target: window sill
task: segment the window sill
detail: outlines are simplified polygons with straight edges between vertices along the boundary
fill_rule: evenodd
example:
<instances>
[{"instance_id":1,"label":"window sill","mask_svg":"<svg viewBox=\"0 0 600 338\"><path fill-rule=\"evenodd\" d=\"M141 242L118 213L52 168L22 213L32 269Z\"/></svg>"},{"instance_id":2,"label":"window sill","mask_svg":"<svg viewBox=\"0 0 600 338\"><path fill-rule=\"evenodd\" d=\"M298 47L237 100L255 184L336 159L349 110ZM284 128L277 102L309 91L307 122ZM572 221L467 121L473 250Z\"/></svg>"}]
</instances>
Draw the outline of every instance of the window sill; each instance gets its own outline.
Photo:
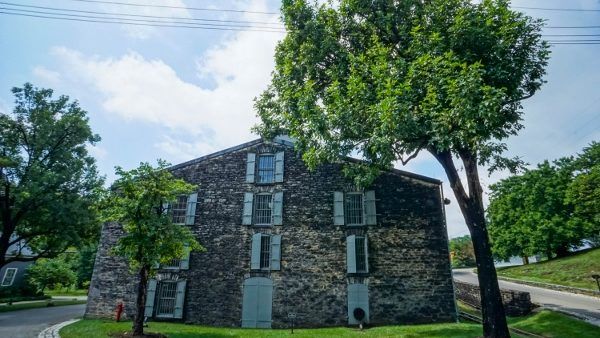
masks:
<instances>
[{"instance_id":1,"label":"window sill","mask_svg":"<svg viewBox=\"0 0 600 338\"><path fill-rule=\"evenodd\" d=\"M272 228L273 226L273 224L253 224L252 227L255 228Z\"/></svg>"}]
</instances>

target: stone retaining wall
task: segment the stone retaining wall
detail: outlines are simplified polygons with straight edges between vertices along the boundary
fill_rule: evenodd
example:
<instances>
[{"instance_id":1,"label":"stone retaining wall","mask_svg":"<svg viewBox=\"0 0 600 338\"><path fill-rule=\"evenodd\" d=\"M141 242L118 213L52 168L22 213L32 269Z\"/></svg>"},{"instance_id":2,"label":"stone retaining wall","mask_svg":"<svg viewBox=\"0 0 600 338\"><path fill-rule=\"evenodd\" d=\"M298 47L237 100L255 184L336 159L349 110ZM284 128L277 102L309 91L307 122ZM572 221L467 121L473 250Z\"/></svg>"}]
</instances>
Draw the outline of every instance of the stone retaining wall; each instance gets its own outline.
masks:
<instances>
[{"instance_id":1,"label":"stone retaining wall","mask_svg":"<svg viewBox=\"0 0 600 338\"><path fill-rule=\"evenodd\" d=\"M504 289L500 289L505 310L507 316L521 316L529 314L533 308L533 304L531 303L530 294L526 292ZM454 281L455 291L455 295L458 300L480 309L481 307L480 291L478 285L456 281Z\"/></svg>"}]
</instances>

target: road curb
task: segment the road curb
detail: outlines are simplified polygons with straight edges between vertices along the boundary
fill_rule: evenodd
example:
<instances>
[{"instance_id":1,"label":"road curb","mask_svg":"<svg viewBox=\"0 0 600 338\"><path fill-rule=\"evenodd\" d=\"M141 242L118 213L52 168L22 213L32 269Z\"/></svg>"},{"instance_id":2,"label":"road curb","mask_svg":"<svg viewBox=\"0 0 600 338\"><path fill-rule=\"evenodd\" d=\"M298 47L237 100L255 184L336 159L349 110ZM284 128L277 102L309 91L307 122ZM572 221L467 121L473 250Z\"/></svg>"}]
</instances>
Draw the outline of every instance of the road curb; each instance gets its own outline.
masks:
<instances>
[{"instance_id":1,"label":"road curb","mask_svg":"<svg viewBox=\"0 0 600 338\"><path fill-rule=\"evenodd\" d=\"M509 282L537 287L558 291L566 292L576 294L584 295L593 297L600 298L600 292L598 291L566 286L540 282L530 281L501 276L497 276L498 280L503 280Z\"/></svg>"},{"instance_id":2,"label":"road curb","mask_svg":"<svg viewBox=\"0 0 600 338\"><path fill-rule=\"evenodd\" d=\"M60 323L54 325L45 329L38 334L38 338L60 338L59 332L61 328L76 322L80 320L81 319L74 319Z\"/></svg>"}]
</instances>

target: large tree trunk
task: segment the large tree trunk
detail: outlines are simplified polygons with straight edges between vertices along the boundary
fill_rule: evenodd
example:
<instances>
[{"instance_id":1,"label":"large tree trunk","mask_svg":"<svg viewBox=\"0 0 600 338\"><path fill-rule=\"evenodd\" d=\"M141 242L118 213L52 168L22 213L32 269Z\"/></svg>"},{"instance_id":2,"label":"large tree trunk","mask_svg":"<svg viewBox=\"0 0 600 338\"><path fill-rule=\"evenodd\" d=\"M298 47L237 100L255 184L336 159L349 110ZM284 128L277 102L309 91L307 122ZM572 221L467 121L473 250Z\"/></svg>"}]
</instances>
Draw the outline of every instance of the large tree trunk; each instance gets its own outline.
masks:
<instances>
[{"instance_id":1,"label":"large tree trunk","mask_svg":"<svg viewBox=\"0 0 600 338\"><path fill-rule=\"evenodd\" d=\"M133 324L133 336L139 336L143 335L144 316L145 312L145 307L147 292L148 276L149 270L149 266L145 265L140 268L138 275L139 277L139 283L137 293L136 307L136 311Z\"/></svg>"},{"instance_id":2,"label":"large tree trunk","mask_svg":"<svg viewBox=\"0 0 600 338\"><path fill-rule=\"evenodd\" d=\"M556 250L556 258L562 258L568 256L569 254L568 246L566 245L561 245L563 246L559 246Z\"/></svg>"},{"instance_id":3,"label":"large tree trunk","mask_svg":"<svg viewBox=\"0 0 600 338\"><path fill-rule=\"evenodd\" d=\"M466 151L460 154L465 168L469 190L469 195L465 190L454 163L452 154L448 151L441 152L429 150L442 165L447 175L452 189L470 232L474 248L479 281L484 337L500 338L510 337L499 287L488 235L483 205L482 189L479 180L476 156Z\"/></svg>"},{"instance_id":4,"label":"large tree trunk","mask_svg":"<svg viewBox=\"0 0 600 338\"><path fill-rule=\"evenodd\" d=\"M522 256L523 265L528 265L529 263L529 259L527 255L523 255L525 256Z\"/></svg>"}]
</instances>

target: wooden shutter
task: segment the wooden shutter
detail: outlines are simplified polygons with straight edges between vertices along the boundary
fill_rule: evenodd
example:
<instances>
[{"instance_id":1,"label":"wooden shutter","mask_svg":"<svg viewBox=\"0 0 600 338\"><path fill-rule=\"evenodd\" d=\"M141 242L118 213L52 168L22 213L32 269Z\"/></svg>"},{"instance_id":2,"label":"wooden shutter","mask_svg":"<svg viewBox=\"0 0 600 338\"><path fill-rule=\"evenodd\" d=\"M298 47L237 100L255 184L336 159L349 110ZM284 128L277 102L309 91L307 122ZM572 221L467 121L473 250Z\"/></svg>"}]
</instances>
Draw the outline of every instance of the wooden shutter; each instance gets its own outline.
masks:
<instances>
[{"instance_id":1,"label":"wooden shutter","mask_svg":"<svg viewBox=\"0 0 600 338\"><path fill-rule=\"evenodd\" d=\"M168 215L169 214L170 204L171 203L165 202L163 203L162 204L162 211L164 215Z\"/></svg>"},{"instance_id":2,"label":"wooden shutter","mask_svg":"<svg viewBox=\"0 0 600 338\"><path fill-rule=\"evenodd\" d=\"M188 196L187 202L187 206L185 224L188 225L194 225L195 223L195 219L197 200L198 195L197 193L193 193Z\"/></svg>"},{"instance_id":3,"label":"wooden shutter","mask_svg":"<svg viewBox=\"0 0 600 338\"><path fill-rule=\"evenodd\" d=\"M242 220L242 224L245 225L251 225L252 223L253 201L254 194L252 193L246 192L244 195L243 215Z\"/></svg>"},{"instance_id":4,"label":"wooden shutter","mask_svg":"<svg viewBox=\"0 0 600 338\"><path fill-rule=\"evenodd\" d=\"M147 291L144 316L149 318L153 317L153 310L155 299L156 289L157 285L157 281L154 279L149 279L147 287Z\"/></svg>"},{"instance_id":5,"label":"wooden shutter","mask_svg":"<svg viewBox=\"0 0 600 338\"><path fill-rule=\"evenodd\" d=\"M282 214L283 196L283 192L275 192L273 196L273 225L282 225Z\"/></svg>"},{"instance_id":6,"label":"wooden shutter","mask_svg":"<svg viewBox=\"0 0 600 338\"><path fill-rule=\"evenodd\" d=\"M350 273L356 273L356 256L355 245L356 239L355 241L356 236L355 235L351 235L347 237L347 272Z\"/></svg>"},{"instance_id":7,"label":"wooden shutter","mask_svg":"<svg viewBox=\"0 0 600 338\"><path fill-rule=\"evenodd\" d=\"M254 278L249 278L244 281L242 313L242 327L247 328L271 328L272 303L272 295L273 285L270 279L263 277L252 277Z\"/></svg>"},{"instance_id":8,"label":"wooden shutter","mask_svg":"<svg viewBox=\"0 0 600 338\"><path fill-rule=\"evenodd\" d=\"M273 235L272 234L270 244L271 242L271 259L270 266L271 270L280 270L281 248L281 235Z\"/></svg>"},{"instance_id":9,"label":"wooden shutter","mask_svg":"<svg viewBox=\"0 0 600 338\"><path fill-rule=\"evenodd\" d=\"M363 319L363 323L367 323L370 321L369 310L368 285L362 284L348 284L348 323L352 325L356 325L361 323L355 319L353 313L355 308L362 308L365 312L365 318Z\"/></svg>"},{"instance_id":10,"label":"wooden shutter","mask_svg":"<svg viewBox=\"0 0 600 338\"><path fill-rule=\"evenodd\" d=\"M254 153L248 153L247 156L246 177L246 182L249 183L254 183L255 179L255 168L256 154Z\"/></svg>"},{"instance_id":11,"label":"wooden shutter","mask_svg":"<svg viewBox=\"0 0 600 338\"><path fill-rule=\"evenodd\" d=\"M366 235L364 237L364 244L365 262L365 273L368 273L369 271L369 267L368 250L368 239Z\"/></svg>"},{"instance_id":12,"label":"wooden shutter","mask_svg":"<svg viewBox=\"0 0 600 338\"><path fill-rule=\"evenodd\" d=\"M365 224L368 225L377 225L376 214L375 192L371 190L372 191L366 191L364 194L364 204Z\"/></svg>"},{"instance_id":13,"label":"wooden shutter","mask_svg":"<svg viewBox=\"0 0 600 338\"><path fill-rule=\"evenodd\" d=\"M283 182L284 170L284 152L277 152L275 155L275 182Z\"/></svg>"},{"instance_id":14,"label":"wooden shutter","mask_svg":"<svg viewBox=\"0 0 600 338\"><path fill-rule=\"evenodd\" d=\"M257 319L256 328L271 328L272 306L272 292L273 288L272 281L266 278L262 278L259 283L258 288L258 300Z\"/></svg>"},{"instance_id":15,"label":"wooden shutter","mask_svg":"<svg viewBox=\"0 0 600 338\"><path fill-rule=\"evenodd\" d=\"M251 269L256 270L260 269L260 262L261 244L261 240L262 234L261 233L257 233L252 236L251 253Z\"/></svg>"},{"instance_id":16,"label":"wooden shutter","mask_svg":"<svg viewBox=\"0 0 600 338\"><path fill-rule=\"evenodd\" d=\"M244 283L243 293L242 316L242 328L255 328L257 319L258 295L258 278L248 278Z\"/></svg>"},{"instance_id":17,"label":"wooden shutter","mask_svg":"<svg viewBox=\"0 0 600 338\"><path fill-rule=\"evenodd\" d=\"M178 280L177 283L176 295L174 311L173 316L175 318L179 318L179 319L183 317L183 309L185 296L186 286L186 280Z\"/></svg>"},{"instance_id":18,"label":"wooden shutter","mask_svg":"<svg viewBox=\"0 0 600 338\"><path fill-rule=\"evenodd\" d=\"M190 253L191 252L190 248L188 244L184 244L184 255L182 259L180 261L180 269L186 270L189 269Z\"/></svg>"},{"instance_id":19,"label":"wooden shutter","mask_svg":"<svg viewBox=\"0 0 600 338\"><path fill-rule=\"evenodd\" d=\"M334 225L344 225L344 196L343 192L334 192L334 209L333 207L334 215Z\"/></svg>"}]
</instances>

